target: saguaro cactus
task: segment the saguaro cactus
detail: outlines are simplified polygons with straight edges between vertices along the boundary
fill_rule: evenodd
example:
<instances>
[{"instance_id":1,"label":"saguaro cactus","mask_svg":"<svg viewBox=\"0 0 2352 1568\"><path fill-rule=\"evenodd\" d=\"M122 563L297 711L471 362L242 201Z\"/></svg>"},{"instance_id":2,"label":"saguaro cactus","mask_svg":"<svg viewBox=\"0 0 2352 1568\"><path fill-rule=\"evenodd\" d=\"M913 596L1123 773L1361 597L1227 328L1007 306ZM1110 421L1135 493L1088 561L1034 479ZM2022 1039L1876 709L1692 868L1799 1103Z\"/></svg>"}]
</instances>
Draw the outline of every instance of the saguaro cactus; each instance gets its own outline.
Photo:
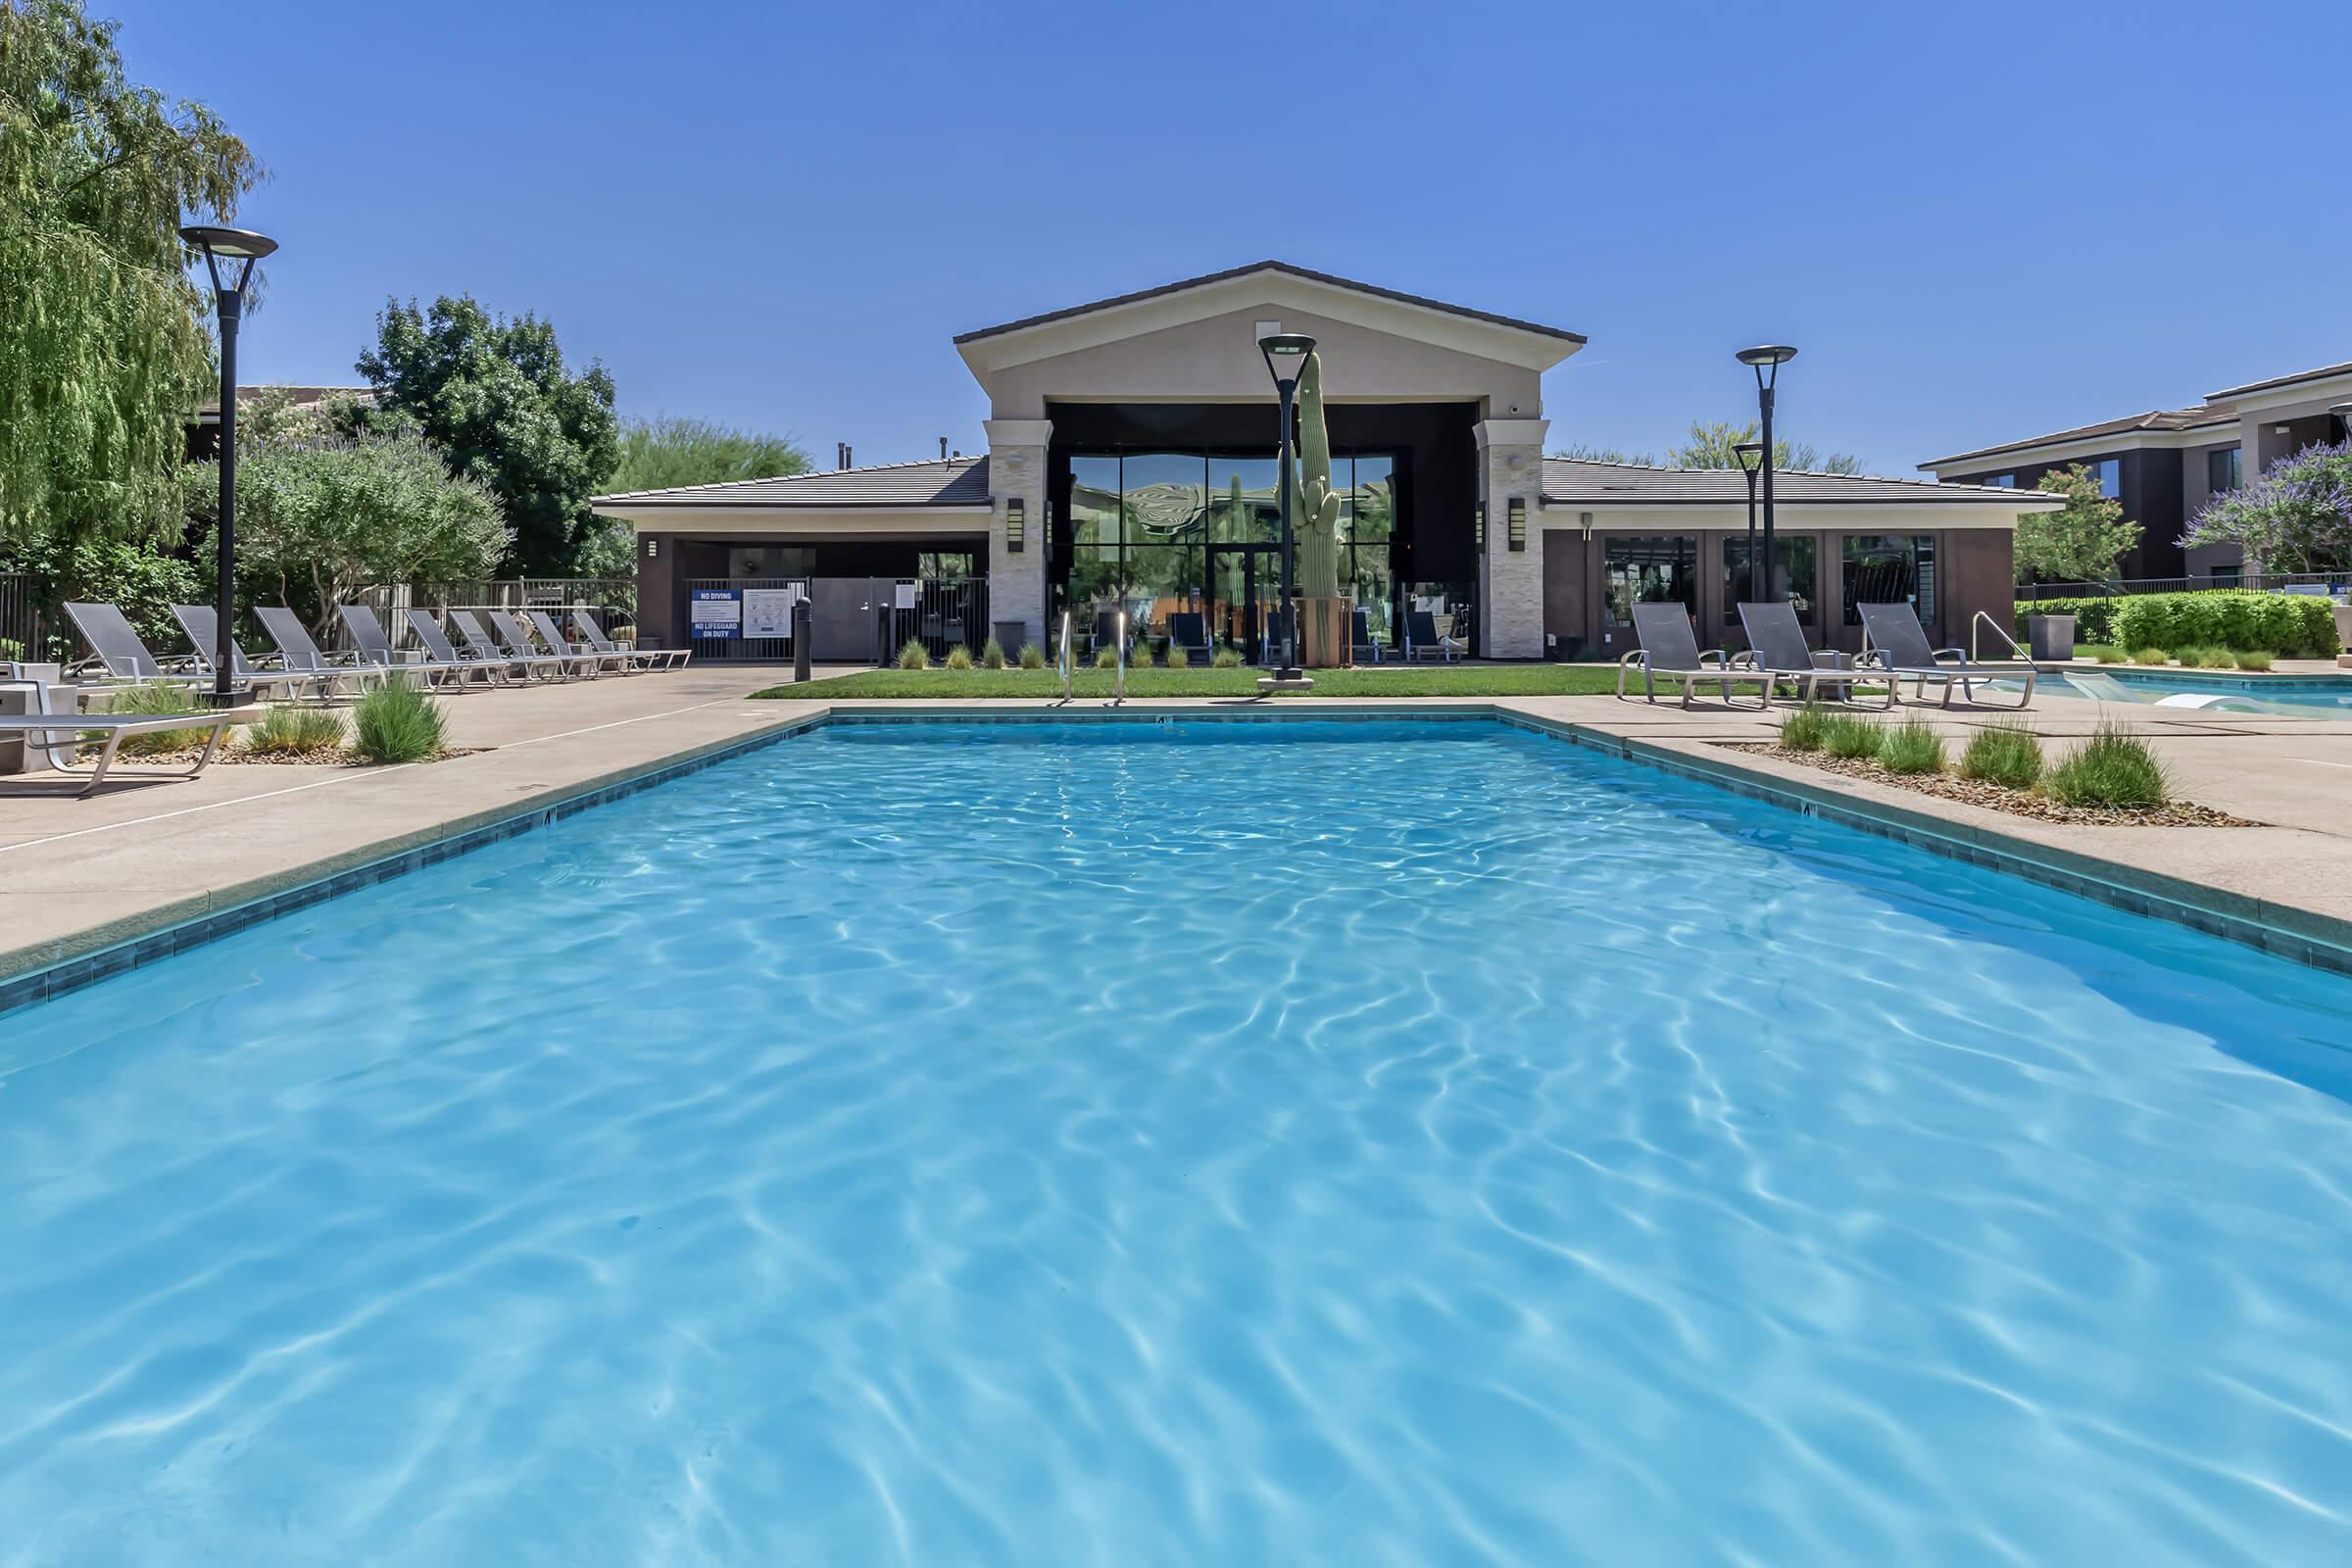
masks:
<instances>
[{"instance_id":1,"label":"saguaro cactus","mask_svg":"<svg viewBox=\"0 0 2352 1568\"><path fill-rule=\"evenodd\" d=\"M1298 509L1294 521L1300 596L1308 600L1336 598L1340 590L1341 525L1342 500L1332 486L1331 452L1323 403L1319 353L1310 351L1302 367L1298 391L1298 435L1302 472Z\"/></svg>"}]
</instances>

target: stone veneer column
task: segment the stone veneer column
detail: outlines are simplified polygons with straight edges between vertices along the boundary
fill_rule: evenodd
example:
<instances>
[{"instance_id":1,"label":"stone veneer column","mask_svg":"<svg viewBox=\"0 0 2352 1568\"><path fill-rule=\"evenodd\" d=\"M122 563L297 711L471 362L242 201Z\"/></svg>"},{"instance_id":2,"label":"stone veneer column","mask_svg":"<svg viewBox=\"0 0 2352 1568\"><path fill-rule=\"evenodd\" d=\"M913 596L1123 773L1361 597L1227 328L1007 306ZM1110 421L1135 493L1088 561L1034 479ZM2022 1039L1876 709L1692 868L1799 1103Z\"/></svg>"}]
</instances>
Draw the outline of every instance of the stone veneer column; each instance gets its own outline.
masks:
<instances>
[{"instance_id":1,"label":"stone veneer column","mask_svg":"<svg viewBox=\"0 0 2352 1568\"><path fill-rule=\"evenodd\" d=\"M1542 500L1544 444L1549 420L1541 418L1488 418L1473 427L1479 450L1479 500L1485 504L1487 532L1481 556L1478 655L1497 659L1541 659L1544 655ZM1516 497L1526 508L1525 549L1515 554L1508 549L1508 503Z\"/></svg>"},{"instance_id":2,"label":"stone veneer column","mask_svg":"<svg viewBox=\"0 0 2352 1568\"><path fill-rule=\"evenodd\" d=\"M1046 613L1048 472L1047 451L1053 423L1046 419L990 419L983 422L990 445L989 480L992 511L989 567L990 619L1023 621L1026 639L1048 648ZM1023 503L1025 547L1018 555L1008 552L1006 538L1007 502L1017 496Z\"/></svg>"}]
</instances>

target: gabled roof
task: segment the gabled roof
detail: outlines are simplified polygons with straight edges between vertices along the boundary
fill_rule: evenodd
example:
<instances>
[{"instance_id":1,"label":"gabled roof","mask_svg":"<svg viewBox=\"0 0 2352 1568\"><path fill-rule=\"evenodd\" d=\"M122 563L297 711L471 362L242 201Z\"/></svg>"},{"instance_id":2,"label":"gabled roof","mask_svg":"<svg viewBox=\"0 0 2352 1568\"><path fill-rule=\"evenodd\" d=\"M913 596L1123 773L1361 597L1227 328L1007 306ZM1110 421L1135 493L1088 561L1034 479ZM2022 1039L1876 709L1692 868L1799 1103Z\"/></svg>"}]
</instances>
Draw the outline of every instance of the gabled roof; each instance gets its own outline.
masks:
<instances>
[{"instance_id":1,"label":"gabled roof","mask_svg":"<svg viewBox=\"0 0 2352 1568\"><path fill-rule=\"evenodd\" d=\"M1546 458L1544 462L1544 503L1548 506L1609 507L1662 505L1746 506L1748 479L1740 468L1671 468L1576 459ZM2023 504L2019 510L2036 511L2061 504L2060 498L2003 487L1936 483L1925 480L1775 469L1775 502L1801 505L1881 505Z\"/></svg>"},{"instance_id":2,"label":"gabled roof","mask_svg":"<svg viewBox=\"0 0 2352 1568\"><path fill-rule=\"evenodd\" d=\"M2324 380L2352 374L2352 361L2229 388L2207 395L2210 401L2272 390L2310 381Z\"/></svg>"},{"instance_id":3,"label":"gabled roof","mask_svg":"<svg viewBox=\"0 0 2352 1568\"><path fill-rule=\"evenodd\" d=\"M637 509L679 508L736 510L759 509L956 508L990 506L987 456L935 459L767 478L598 496L590 504Z\"/></svg>"},{"instance_id":4,"label":"gabled roof","mask_svg":"<svg viewBox=\"0 0 2352 1568\"><path fill-rule=\"evenodd\" d=\"M1266 260L1148 289L1061 309L959 334L954 341L959 345L1082 316L1109 310L1262 272L1275 273L1548 337L1581 346L1589 340L1580 333L1435 300L1305 269L1277 260Z\"/></svg>"},{"instance_id":5,"label":"gabled roof","mask_svg":"<svg viewBox=\"0 0 2352 1568\"><path fill-rule=\"evenodd\" d=\"M2144 432L2175 432L2236 422L2239 413L2233 406L2210 404L2188 409L2150 412L1952 455L1918 465L1923 469L1936 469L2069 442Z\"/></svg>"}]
</instances>

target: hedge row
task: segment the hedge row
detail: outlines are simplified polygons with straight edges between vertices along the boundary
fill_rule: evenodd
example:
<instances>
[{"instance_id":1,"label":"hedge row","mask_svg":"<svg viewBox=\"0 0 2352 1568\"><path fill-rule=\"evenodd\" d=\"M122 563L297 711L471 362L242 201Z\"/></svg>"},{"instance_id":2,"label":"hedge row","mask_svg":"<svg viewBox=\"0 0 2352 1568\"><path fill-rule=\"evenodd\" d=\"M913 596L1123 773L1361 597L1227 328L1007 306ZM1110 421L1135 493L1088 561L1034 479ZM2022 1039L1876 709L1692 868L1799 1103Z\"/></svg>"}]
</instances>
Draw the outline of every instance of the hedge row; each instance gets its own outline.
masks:
<instances>
[{"instance_id":1,"label":"hedge row","mask_svg":"<svg viewBox=\"0 0 2352 1568\"><path fill-rule=\"evenodd\" d=\"M2224 590L2204 592L2152 594L2106 599L2071 599L2016 603L2021 641L2027 616L2041 613L2075 613L2078 642L2132 648L2225 647L2233 650L2264 650L2282 657L2331 658L2341 647L2330 601L2321 596Z\"/></svg>"}]
</instances>

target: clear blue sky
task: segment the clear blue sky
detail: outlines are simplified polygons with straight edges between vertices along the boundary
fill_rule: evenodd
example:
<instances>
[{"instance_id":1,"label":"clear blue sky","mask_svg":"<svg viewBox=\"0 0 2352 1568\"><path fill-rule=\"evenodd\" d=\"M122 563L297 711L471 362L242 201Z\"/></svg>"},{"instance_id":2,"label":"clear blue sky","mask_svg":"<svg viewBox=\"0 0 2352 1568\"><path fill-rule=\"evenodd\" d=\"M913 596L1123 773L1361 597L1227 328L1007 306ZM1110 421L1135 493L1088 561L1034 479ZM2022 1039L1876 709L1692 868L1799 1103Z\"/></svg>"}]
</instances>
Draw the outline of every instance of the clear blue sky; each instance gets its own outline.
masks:
<instances>
[{"instance_id":1,"label":"clear blue sky","mask_svg":"<svg viewBox=\"0 0 2352 1568\"><path fill-rule=\"evenodd\" d=\"M1694 417L1742 417L1753 390L1731 351L1766 339L1801 346L1784 377L1783 428L1891 473L1947 451L2193 399L2221 385L2352 358L2352 13L2340 4L1720 6L1084 5L443 4L92 2L120 19L133 78L213 104L272 170L244 215L284 244L243 346L248 380L347 382L384 298L471 292L493 309L551 317L570 357L610 368L626 414L686 413L794 435L823 464L846 438L863 464L983 446L981 398L949 344L956 331L1267 257L1581 330L1592 343L1546 381L1552 439L1657 449Z\"/></svg>"}]
</instances>

